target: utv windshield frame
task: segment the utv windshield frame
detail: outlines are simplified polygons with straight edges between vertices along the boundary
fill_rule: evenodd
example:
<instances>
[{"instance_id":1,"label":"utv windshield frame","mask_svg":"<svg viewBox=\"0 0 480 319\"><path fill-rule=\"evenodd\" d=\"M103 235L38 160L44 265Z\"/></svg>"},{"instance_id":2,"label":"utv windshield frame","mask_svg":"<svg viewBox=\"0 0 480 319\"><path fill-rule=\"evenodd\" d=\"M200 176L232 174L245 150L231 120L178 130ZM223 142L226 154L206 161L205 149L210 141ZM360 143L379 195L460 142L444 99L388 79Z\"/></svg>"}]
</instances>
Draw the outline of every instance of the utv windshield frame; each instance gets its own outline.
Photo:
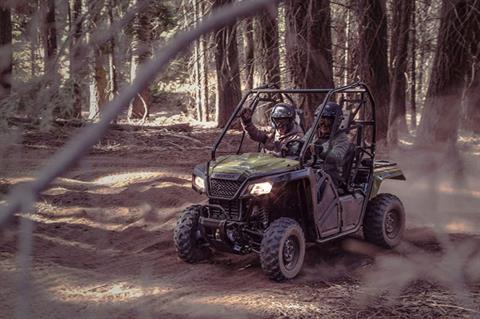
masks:
<instances>
[{"instance_id":1,"label":"utv windshield frame","mask_svg":"<svg viewBox=\"0 0 480 319\"><path fill-rule=\"evenodd\" d=\"M352 93L360 94L361 98L357 100L352 100L344 99L345 101L359 103L353 111L352 120L362 109L366 110L367 102L366 97L370 103L371 120L365 119L360 121L356 120L344 130L348 131L354 129L363 131L357 135L357 145L361 145L360 150L371 158L373 162L375 156L376 134L376 128L375 101L368 86L362 82L356 82L349 85L328 89L278 89L267 86L257 88L249 90L242 98L236 107L222 131L215 141L211 153L211 160L215 161L217 150L220 144L249 97L253 96L249 103L254 113L259 101L266 101L275 102L274 99L261 98L262 93L271 95L275 94L282 95L292 103L294 104L292 99L289 94L325 94L324 100L316 109L313 123L306 133L304 138L305 142L303 145L298 158L302 168L305 164L305 157L308 147L312 141L318 128L323 111L328 101L331 101L333 96L337 94ZM245 132L243 132L240 144L237 150L238 155L241 150L245 136ZM365 134L365 130L366 125L372 127L371 134ZM370 139L369 144L362 141L369 137Z\"/></svg>"}]
</instances>

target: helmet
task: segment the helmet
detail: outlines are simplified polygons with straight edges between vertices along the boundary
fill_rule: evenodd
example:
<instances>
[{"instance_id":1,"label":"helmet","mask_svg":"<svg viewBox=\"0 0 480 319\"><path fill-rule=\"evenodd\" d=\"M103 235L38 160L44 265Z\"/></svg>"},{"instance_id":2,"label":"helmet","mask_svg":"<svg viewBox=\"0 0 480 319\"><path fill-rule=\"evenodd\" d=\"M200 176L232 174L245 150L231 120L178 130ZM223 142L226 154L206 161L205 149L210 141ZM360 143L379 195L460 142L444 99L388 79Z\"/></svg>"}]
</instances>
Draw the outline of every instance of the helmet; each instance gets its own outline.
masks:
<instances>
[{"instance_id":1,"label":"helmet","mask_svg":"<svg viewBox=\"0 0 480 319\"><path fill-rule=\"evenodd\" d=\"M331 124L330 133L328 134L333 135L335 135L343 119L343 114L341 106L334 102L329 101L331 102L327 102L325 106L321 115L322 118L326 118L330 120Z\"/></svg>"},{"instance_id":2,"label":"helmet","mask_svg":"<svg viewBox=\"0 0 480 319\"><path fill-rule=\"evenodd\" d=\"M322 114L322 117L331 117L335 119L343 117L343 113L341 107L337 103L333 102L327 102L327 104L326 104Z\"/></svg>"},{"instance_id":3,"label":"helmet","mask_svg":"<svg viewBox=\"0 0 480 319\"><path fill-rule=\"evenodd\" d=\"M291 130L293 127L296 114L295 108L291 105L286 103L277 103L272 109L272 111L270 117L272 122L272 126L276 129L278 129L277 125L277 121L281 119L289 119L288 123L287 130Z\"/></svg>"}]
</instances>

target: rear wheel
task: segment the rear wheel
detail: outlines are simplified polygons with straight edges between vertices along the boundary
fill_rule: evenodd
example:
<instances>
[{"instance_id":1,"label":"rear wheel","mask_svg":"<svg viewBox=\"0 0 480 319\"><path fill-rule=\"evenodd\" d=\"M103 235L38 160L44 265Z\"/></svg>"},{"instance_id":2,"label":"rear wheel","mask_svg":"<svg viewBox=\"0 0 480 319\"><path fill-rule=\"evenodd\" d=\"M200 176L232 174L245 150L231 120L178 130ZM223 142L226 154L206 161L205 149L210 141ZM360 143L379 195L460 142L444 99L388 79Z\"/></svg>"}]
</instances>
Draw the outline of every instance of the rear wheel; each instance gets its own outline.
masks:
<instances>
[{"instance_id":1,"label":"rear wheel","mask_svg":"<svg viewBox=\"0 0 480 319\"><path fill-rule=\"evenodd\" d=\"M261 246L260 256L262 268L268 277L273 280L278 281L294 278L300 271L303 265L305 253L305 240L303 231L298 223L293 219L282 217L273 222L267 229L262 239Z\"/></svg>"},{"instance_id":2,"label":"rear wheel","mask_svg":"<svg viewBox=\"0 0 480 319\"><path fill-rule=\"evenodd\" d=\"M378 195L369 201L366 211L363 228L365 239L372 243L385 248L392 248L398 245L402 239L405 227L405 215L404 208L399 198L391 194L384 193Z\"/></svg>"},{"instance_id":3,"label":"rear wheel","mask_svg":"<svg viewBox=\"0 0 480 319\"><path fill-rule=\"evenodd\" d=\"M174 241L178 256L183 260L189 263L194 263L202 260L208 257L211 251L208 247L202 246L202 243L198 225L201 210L201 206L195 205L196 206L191 206L185 209L178 220L174 232Z\"/></svg>"}]
</instances>

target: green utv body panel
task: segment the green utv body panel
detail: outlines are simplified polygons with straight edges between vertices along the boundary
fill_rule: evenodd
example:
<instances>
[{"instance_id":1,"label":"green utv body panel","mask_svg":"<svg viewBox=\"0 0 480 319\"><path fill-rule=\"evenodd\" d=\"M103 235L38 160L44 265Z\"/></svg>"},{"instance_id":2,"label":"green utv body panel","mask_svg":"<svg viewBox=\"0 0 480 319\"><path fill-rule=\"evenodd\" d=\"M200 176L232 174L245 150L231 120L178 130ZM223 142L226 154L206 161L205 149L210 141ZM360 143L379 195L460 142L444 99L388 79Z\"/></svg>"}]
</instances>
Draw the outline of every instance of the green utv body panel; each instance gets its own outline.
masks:
<instances>
[{"instance_id":1,"label":"green utv body panel","mask_svg":"<svg viewBox=\"0 0 480 319\"><path fill-rule=\"evenodd\" d=\"M300 167L299 161L286 158L277 157L271 154L259 153L246 153L239 155L230 155L218 157L218 159L210 163L210 169L209 174L210 176L215 173L238 174L244 174L246 178L255 175L266 174L284 171L294 170Z\"/></svg>"},{"instance_id":2,"label":"green utv body panel","mask_svg":"<svg viewBox=\"0 0 480 319\"><path fill-rule=\"evenodd\" d=\"M388 179L402 180L406 180L406 179L403 173L398 167L399 166L395 165L394 166L374 168L373 177L373 181L372 190L370 195L370 199L376 196L379 190L381 184L383 180Z\"/></svg>"}]
</instances>

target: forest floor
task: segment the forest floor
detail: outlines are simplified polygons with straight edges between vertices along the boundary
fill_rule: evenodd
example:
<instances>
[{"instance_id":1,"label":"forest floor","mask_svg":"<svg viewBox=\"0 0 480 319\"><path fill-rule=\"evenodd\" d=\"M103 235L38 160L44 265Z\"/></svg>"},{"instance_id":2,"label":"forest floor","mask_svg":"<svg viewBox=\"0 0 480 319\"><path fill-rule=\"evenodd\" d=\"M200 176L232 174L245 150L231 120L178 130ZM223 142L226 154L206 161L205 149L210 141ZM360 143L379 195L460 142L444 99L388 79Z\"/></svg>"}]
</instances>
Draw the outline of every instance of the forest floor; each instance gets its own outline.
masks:
<instances>
[{"instance_id":1,"label":"forest floor","mask_svg":"<svg viewBox=\"0 0 480 319\"><path fill-rule=\"evenodd\" d=\"M190 130L175 130L171 123L160 123L159 126L135 130L111 130L78 165L53 183L41 196L30 214L16 217L0 238L0 318L12 318L16 315L25 318L361 318L376 317L443 318L480 316L480 226L480 140L472 137L460 140L461 161L454 164L406 149L395 155L405 172L407 182L388 182L383 190L395 193L403 200L407 211L408 225L405 241L393 252L381 251L365 243L360 235L320 246L308 246L305 266L298 278L284 283L274 283L265 277L256 256L236 256L216 252L212 259L195 265L185 263L177 258L172 238L174 224L182 209L205 199L191 189L191 171L194 165L209 158L208 148L218 133L217 129L195 126ZM26 130L23 135L23 140L10 148L0 181L0 200L4 200L9 189L15 184L29 180L71 134L67 129L53 133ZM28 249L29 228L33 230L31 254Z\"/></svg>"}]
</instances>

